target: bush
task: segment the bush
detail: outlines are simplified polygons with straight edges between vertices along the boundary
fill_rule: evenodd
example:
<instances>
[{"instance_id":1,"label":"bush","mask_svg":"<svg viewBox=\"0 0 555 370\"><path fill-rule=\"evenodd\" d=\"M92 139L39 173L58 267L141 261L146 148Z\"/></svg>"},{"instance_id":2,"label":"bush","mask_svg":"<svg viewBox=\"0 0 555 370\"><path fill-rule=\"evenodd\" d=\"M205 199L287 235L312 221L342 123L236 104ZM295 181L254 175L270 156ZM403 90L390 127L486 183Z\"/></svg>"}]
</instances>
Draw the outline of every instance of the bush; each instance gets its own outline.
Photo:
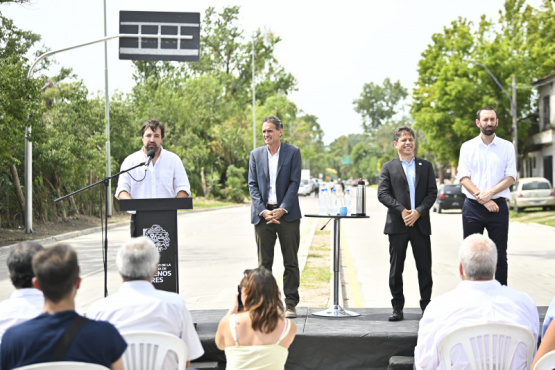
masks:
<instances>
[{"instance_id":1,"label":"bush","mask_svg":"<svg viewBox=\"0 0 555 370\"><path fill-rule=\"evenodd\" d=\"M246 192L245 169L236 167L230 164L226 172L227 181L226 179L226 188L222 191L227 200L237 203L242 203L244 200Z\"/></svg>"}]
</instances>

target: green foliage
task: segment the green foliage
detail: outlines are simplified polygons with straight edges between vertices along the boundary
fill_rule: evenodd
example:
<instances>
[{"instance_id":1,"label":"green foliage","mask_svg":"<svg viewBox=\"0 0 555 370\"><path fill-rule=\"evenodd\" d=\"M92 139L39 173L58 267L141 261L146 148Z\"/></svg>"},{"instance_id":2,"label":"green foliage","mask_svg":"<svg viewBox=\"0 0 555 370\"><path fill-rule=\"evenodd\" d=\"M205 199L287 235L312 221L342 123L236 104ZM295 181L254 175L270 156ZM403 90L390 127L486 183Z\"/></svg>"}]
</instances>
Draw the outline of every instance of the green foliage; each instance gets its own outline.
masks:
<instances>
[{"instance_id":1,"label":"green foliage","mask_svg":"<svg viewBox=\"0 0 555 370\"><path fill-rule=\"evenodd\" d=\"M399 81L392 83L389 78L385 78L382 86L372 83L365 83L360 98L353 101L355 111L361 115L363 119L363 127L366 132L370 132L383 124L387 120L392 118L400 109L404 100L408 95L407 89L403 87Z\"/></svg>"},{"instance_id":2,"label":"green foliage","mask_svg":"<svg viewBox=\"0 0 555 370\"><path fill-rule=\"evenodd\" d=\"M34 44L40 40L40 36L28 31L21 30L14 25L13 21L4 17L0 14L0 174L0 192L2 196L0 203L0 213L2 224L11 225L21 225L23 218L24 200L22 182L19 175L22 171L22 164L24 156L24 146L26 131L29 127L31 135L27 138L32 141L35 136L40 137L43 131L40 119L40 114L42 107L40 96L41 81L26 77L30 67L25 55Z\"/></svg>"},{"instance_id":3,"label":"green foliage","mask_svg":"<svg viewBox=\"0 0 555 370\"><path fill-rule=\"evenodd\" d=\"M454 21L440 33L432 35L432 42L424 52L418 66L419 77L413 93L413 103L411 112L416 128L425 133L426 139L422 146L428 153L433 153L439 162L457 164L459 149L462 143L479 134L475 124L475 112L480 108L487 105L497 109L500 124L496 134L511 141L511 117L510 100L492 79L484 67L466 61L474 60L487 66L505 88L510 91L512 75L516 75L518 85L529 86L537 79L553 72L555 61L554 47L551 41L555 35L553 4L545 0L541 9L537 10L525 4L525 0L506 0L497 24L483 16L478 27L463 18ZM518 89L518 117L526 117L535 111L533 89ZM529 133L530 122L519 122L519 154Z\"/></svg>"},{"instance_id":4,"label":"green foliage","mask_svg":"<svg viewBox=\"0 0 555 370\"><path fill-rule=\"evenodd\" d=\"M243 203L246 192L246 185L245 176L246 170L243 168L238 168L232 165L227 168L226 174L226 188L222 191L226 198L226 200L238 203Z\"/></svg>"}]
</instances>

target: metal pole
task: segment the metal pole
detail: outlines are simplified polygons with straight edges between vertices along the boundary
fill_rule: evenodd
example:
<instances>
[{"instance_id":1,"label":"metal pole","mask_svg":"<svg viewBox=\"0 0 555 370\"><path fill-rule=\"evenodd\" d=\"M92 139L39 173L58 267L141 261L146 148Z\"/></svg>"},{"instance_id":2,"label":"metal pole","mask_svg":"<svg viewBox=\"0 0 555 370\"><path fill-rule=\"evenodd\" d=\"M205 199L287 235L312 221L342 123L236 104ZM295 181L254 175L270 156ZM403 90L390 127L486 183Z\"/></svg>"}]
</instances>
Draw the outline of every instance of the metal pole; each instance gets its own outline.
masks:
<instances>
[{"instance_id":1,"label":"metal pole","mask_svg":"<svg viewBox=\"0 0 555 370\"><path fill-rule=\"evenodd\" d=\"M253 101L252 105L253 113L253 150L256 149L256 109L255 88L255 41L254 32L252 35L252 97Z\"/></svg>"},{"instance_id":2,"label":"metal pole","mask_svg":"<svg viewBox=\"0 0 555 370\"><path fill-rule=\"evenodd\" d=\"M336 217L334 219L334 256L333 265L334 263L333 271L334 271L333 275L334 283L333 302L334 306L339 306L339 277L340 255L340 218Z\"/></svg>"},{"instance_id":3,"label":"metal pole","mask_svg":"<svg viewBox=\"0 0 555 370\"><path fill-rule=\"evenodd\" d=\"M516 76L514 73L512 76L512 114L513 142L515 153L515 163L517 170L517 174L519 169L518 142L518 138L517 115L517 97L516 80Z\"/></svg>"},{"instance_id":4,"label":"metal pole","mask_svg":"<svg viewBox=\"0 0 555 370\"><path fill-rule=\"evenodd\" d=\"M26 126L25 135L25 178L24 176L25 188L25 233L28 234L33 233L32 224L32 142L28 141L28 137L31 133L31 128Z\"/></svg>"},{"instance_id":5,"label":"metal pole","mask_svg":"<svg viewBox=\"0 0 555 370\"><path fill-rule=\"evenodd\" d=\"M107 41L104 42L105 62L105 108L106 128L105 128L107 140L106 143L106 177L111 177L111 167L110 132L110 125L109 102L108 72L108 60ZM105 188L106 190L106 217L112 217L112 208L111 185L111 180L109 179L107 184ZM107 28L106 5L106 0L104 0L104 36L107 37Z\"/></svg>"}]
</instances>

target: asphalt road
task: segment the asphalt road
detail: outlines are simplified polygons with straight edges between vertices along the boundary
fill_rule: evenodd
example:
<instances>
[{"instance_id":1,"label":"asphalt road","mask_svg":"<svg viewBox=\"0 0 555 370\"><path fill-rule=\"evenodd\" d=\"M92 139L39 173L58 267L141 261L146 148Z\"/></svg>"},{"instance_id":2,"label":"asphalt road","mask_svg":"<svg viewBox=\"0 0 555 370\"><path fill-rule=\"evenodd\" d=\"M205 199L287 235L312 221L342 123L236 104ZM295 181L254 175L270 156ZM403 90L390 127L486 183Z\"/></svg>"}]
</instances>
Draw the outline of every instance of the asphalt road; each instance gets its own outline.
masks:
<instances>
[{"instance_id":1,"label":"asphalt road","mask_svg":"<svg viewBox=\"0 0 555 370\"><path fill-rule=\"evenodd\" d=\"M385 224L386 208L377 201L377 193L375 189L367 188L367 213L372 217L367 221L342 222L342 236L343 266L344 275L349 281L346 289L347 307L390 307L390 295L388 286L389 266L388 237L382 233ZM511 222L509 228L508 261L509 270L508 286L527 292L535 301L538 306L548 306L555 294L555 273L553 269L555 260L555 248L553 242L555 235L555 228L534 224ZM432 269L434 284L432 298L452 289L460 282L458 267L458 249L462 240L462 217L460 211L450 210L439 214L431 213L432 235L431 239L432 249ZM412 253L408 251L404 274L404 289L407 307L419 307L419 294L416 269Z\"/></svg>"},{"instance_id":2,"label":"asphalt road","mask_svg":"<svg viewBox=\"0 0 555 370\"><path fill-rule=\"evenodd\" d=\"M250 206L240 206L215 210L179 213L179 268L180 294L185 298L189 309L227 309L233 298L244 269L257 266L253 227L250 223ZM361 307L372 308L391 307L388 285L389 257L387 236L383 234L386 210L377 200L376 190L367 188L367 212L369 219L341 221L342 278L344 285L345 307ZM538 225L514 223L510 224L508 255L509 259L509 285L529 293L538 306L547 306L555 294L555 274L552 269L555 256L552 239L555 235L555 229ZM462 236L462 224L460 211L447 211L441 214L432 213L432 233L434 291L432 298L453 288L459 281L457 255ZM102 261L102 243L100 231L64 241L77 248L83 281L76 298L78 310L83 311L94 301L103 297L104 276ZM108 286L109 293L114 292L120 284L120 278L115 269L114 257L119 245L129 237L128 223L109 229ZM417 276L412 255L408 252L404 276L405 281L406 307L418 307L418 293ZM315 228L316 219L303 217L301 224L301 241L300 260L304 263ZM0 299L6 299L13 290L7 276L5 248L0 248ZM302 214L317 213L317 198L301 197ZM279 249L276 253L274 273L279 277L282 272Z\"/></svg>"}]
</instances>

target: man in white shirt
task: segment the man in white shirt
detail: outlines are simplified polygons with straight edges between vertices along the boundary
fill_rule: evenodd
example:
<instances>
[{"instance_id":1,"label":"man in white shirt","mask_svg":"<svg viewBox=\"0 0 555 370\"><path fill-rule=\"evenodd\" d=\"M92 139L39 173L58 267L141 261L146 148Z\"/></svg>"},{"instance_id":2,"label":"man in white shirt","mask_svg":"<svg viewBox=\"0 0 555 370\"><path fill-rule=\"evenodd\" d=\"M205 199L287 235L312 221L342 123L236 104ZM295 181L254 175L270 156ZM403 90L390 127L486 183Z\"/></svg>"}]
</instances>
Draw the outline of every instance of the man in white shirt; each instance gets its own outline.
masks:
<instances>
[{"instance_id":1,"label":"man in white shirt","mask_svg":"<svg viewBox=\"0 0 555 370\"><path fill-rule=\"evenodd\" d=\"M459 271L462 281L455 289L436 298L430 302L419 324L418 338L415 350L415 369L443 369L444 365L441 361L440 344L447 335L460 328L476 325L492 323L501 323L517 325L526 328L537 338L539 330L539 320L537 308L531 297L527 294L502 285L493 278L497 261L497 254L495 244L487 237L480 234L474 234L465 239L459 249ZM527 364L527 348L521 343L517 349L511 368L520 369L529 368L531 364ZM470 368L468 360L461 349L454 348L452 352L452 362L457 370Z\"/></svg>"},{"instance_id":2,"label":"man in white shirt","mask_svg":"<svg viewBox=\"0 0 555 370\"><path fill-rule=\"evenodd\" d=\"M10 252L7 259L8 272L9 277L16 290L10 296L10 298L0 302L0 343L4 333L8 328L37 316L41 313L44 305L44 300L43 293L39 290L33 287L32 282L34 275L32 267L32 257L39 251L43 249L43 246L35 242L22 242L15 246Z\"/></svg>"},{"instance_id":3,"label":"man in white shirt","mask_svg":"<svg viewBox=\"0 0 555 370\"><path fill-rule=\"evenodd\" d=\"M163 149L161 145L165 134L165 127L160 121L150 120L143 124L141 130L143 146L140 150L128 156L121 165L120 172L149 161L148 152L155 153L147 167L140 166L119 176L118 184L115 194L117 199L167 198L182 198L187 197L191 194L189 181L181 159L174 153ZM133 213L131 221L131 237L135 236L135 218Z\"/></svg>"},{"instance_id":4,"label":"man in white shirt","mask_svg":"<svg viewBox=\"0 0 555 370\"><path fill-rule=\"evenodd\" d=\"M119 272L124 282L116 293L93 303L87 311L87 318L107 321L111 323L122 333L133 331L154 331L172 334L182 339L188 348L187 367L189 366L189 362L203 355L204 351L194 327L191 316L183 299L175 293L155 289L151 282L158 269L159 253L153 242L148 237L140 237L129 240L119 249L116 259L116 264Z\"/></svg>"},{"instance_id":5,"label":"man in white shirt","mask_svg":"<svg viewBox=\"0 0 555 370\"><path fill-rule=\"evenodd\" d=\"M517 176L514 147L512 143L495 135L495 130L498 125L498 118L495 110L490 107L484 107L477 112L476 124L481 132L479 136L461 145L457 177L463 186L463 191L467 197L464 204L462 214L464 238L477 232L482 234L485 228L488 232L488 236L494 241L497 248L498 262L495 277L501 284L507 285L508 268L507 257L507 248L509 216L506 200L511 197L509 187L514 184Z\"/></svg>"}]
</instances>

